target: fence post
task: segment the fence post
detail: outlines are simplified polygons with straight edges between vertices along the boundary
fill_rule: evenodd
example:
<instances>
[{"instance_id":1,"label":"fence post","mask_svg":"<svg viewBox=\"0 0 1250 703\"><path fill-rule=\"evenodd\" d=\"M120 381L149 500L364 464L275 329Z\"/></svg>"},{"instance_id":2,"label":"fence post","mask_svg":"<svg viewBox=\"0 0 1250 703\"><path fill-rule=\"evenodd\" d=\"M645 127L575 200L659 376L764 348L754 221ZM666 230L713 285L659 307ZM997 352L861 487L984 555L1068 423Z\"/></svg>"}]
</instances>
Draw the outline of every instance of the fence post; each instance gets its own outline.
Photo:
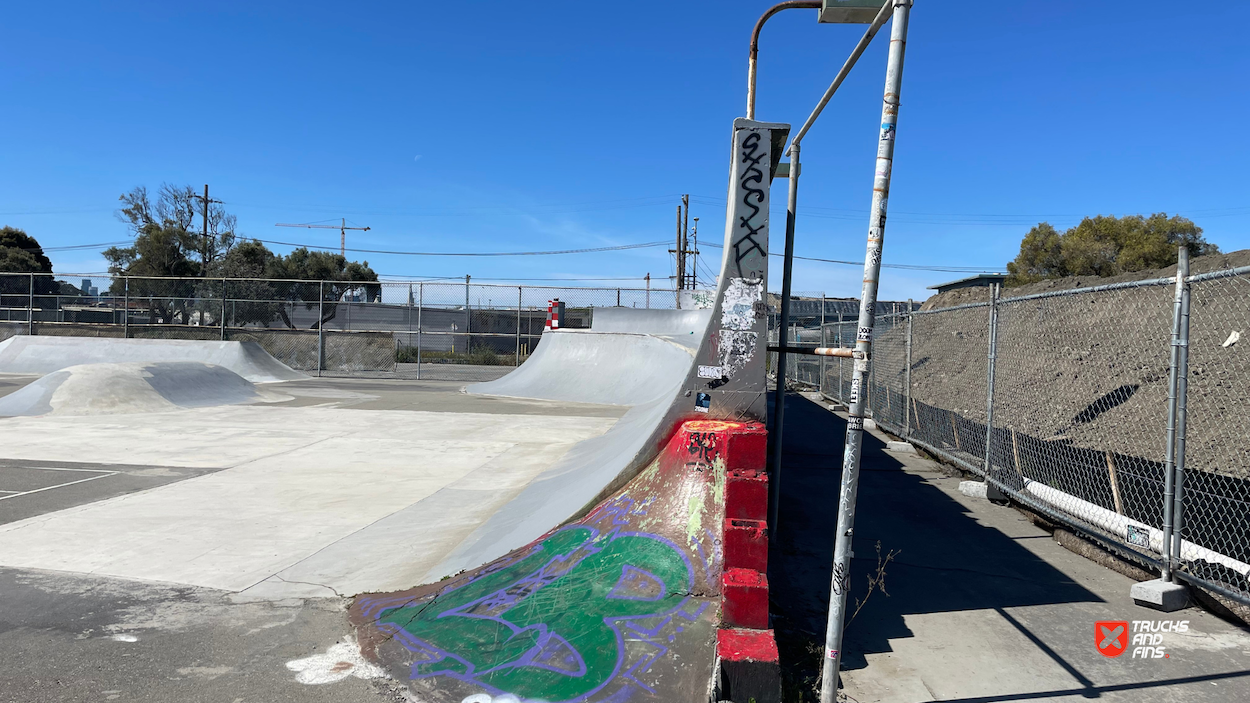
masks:
<instances>
[{"instance_id":1,"label":"fence post","mask_svg":"<svg viewBox=\"0 0 1250 703\"><path fill-rule=\"evenodd\" d=\"M997 349L998 309L998 302L1000 294L1000 284L995 282L992 286L988 334L987 375L987 411L984 465L984 473L987 483L987 492L991 487L993 432L994 398ZM1003 497L1000 493L997 497L1001 499Z\"/></svg>"},{"instance_id":2,"label":"fence post","mask_svg":"<svg viewBox=\"0 0 1250 703\"><path fill-rule=\"evenodd\" d=\"M28 318L28 335L33 335L33 323L34 285L35 275L33 272L29 274L29 288L27 316Z\"/></svg>"},{"instance_id":3,"label":"fence post","mask_svg":"<svg viewBox=\"0 0 1250 703\"><path fill-rule=\"evenodd\" d=\"M1184 513L1183 500L1185 469L1187 410L1188 369L1191 305L1191 290L1189 280L1188 249L1183 247L1185 265L1184 265L1180 338L1180 360L1177 387L1178 404L1177 415L1175 472L1176 472L1174 501L1173 550L1173 567L1183 564L1181 557L1182 552Z\"/></svg>"},{"instance_id":4,"label":"fence post","mask_svg":"<svg viewBox=\"0 0 1250 703\"><path fill-rule=\"evenodd\" d=\"M226 300L227 296L227 281L224 277L222 281L221 318L220 327L220 337L223 342L226 337L226 308L227 304Z\"/></svg>"},{"instance_id":5,"label":"fence post","mask_svg":"<svg viewBox=\"0 0 1250 703\"><path fill-rule=\"evenodd\" d=\"M520 362L521 328L522 322L523 288L518 285L518 304L517 308L515 361L514 366L519 368ZM619 288L618 290L618 306L619 304Z\"/></svg>"},{"instance_id":6,"label":"fence post","mask_svg":"<svg viewBox=\"0 0 1250 703\"><path fill-rule=\"evenodd\" d=\"M422 328L423 302L423 297L424 283L418 283L418 311L417 334L417 379L420 380L421 376Z\"/></svg>"},{"instance_id":7,"label":"fence post","mask_svg":"<svg viewBox=\"0 0 1250 703\"><path fill-rule=\"evenodd\" d=\"M321 376L324 364L324 281L319 281L318 328L318 348L317 353L318 357L317 368L317 377Z\"/></svg>"},{"instance_id":8,"label":"fence post","mask_svg":"<svg viewBox=\"0 0 1250 703\"><path fill-rule=\"evenodd\" d=\"M1168 420L1166 441L1165 488L1164 487L1162 561L1161 578L1165 581L1174 582L1174 569L1179 558L1179 511L1182 505L1181 494L1178 484L1183 475L1185 408L1187 392L1188 338L1188 297L1189 251L1183 244L1179 249L1173 307L1173 325L1170 360Z\"/></svg>"},{"instance_id":9,"label":"fence post","mask_svg":"<svg viewBox=\"0 0 1250 703\"><path fill-rule=\"evenodd\" d=\"M912 408L911 401L911 380L913 333L913 299L907 299L907 324L905 348L904 393L903 401L904 407L904 437L910 437Z\"/></svg>"},{"instance_id":10,"label":"fence post","mask_svg":"<svg viewBox=\"0 0 1250 703\"><path fill-rule=\"evenodd\" d=\"M129 338L128 328L129 308L129 279L127 276L124 280L124 294L123 317L123 338Z\"/></svg>"}]
</instances>

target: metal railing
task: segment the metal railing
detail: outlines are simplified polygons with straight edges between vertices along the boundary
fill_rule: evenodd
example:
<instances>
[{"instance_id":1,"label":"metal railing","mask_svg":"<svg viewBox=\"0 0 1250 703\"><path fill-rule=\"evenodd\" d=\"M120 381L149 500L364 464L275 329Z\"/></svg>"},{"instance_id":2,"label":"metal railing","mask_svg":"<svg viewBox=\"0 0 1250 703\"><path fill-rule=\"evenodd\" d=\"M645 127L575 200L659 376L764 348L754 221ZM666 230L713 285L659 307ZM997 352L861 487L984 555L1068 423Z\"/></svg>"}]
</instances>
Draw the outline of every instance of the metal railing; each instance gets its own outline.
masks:
<instances>
[{"instance_id":1,"label":"metal railing","mask_svg":"<svg viewBox=\"0 0 1250 703\"><path fill-rule=\"evenodd\" d=\"M0 340L17 334L253 341L294 369L317 374L387 374L426 379L481 380L499 377L524 362L540 342L551 298L565 302L563 327L589 328L597 307L673 308L677 305L673 290L516 286L420 281L361 282L253 279L164 278L120 276L102 281L109 288L95 296L85 296L44 274L0 273Z\"/></svg>"},{"instance_id":2,"label":"metal railing","mask_svg":"<svg viewBox=\"0 0 1250 703\"><path fill-rule=\"evenodd\" d=\"M879 317L876 328L868 400L874 419L886 430L983 478L1013 499L1160 573L1250 605L1250 339L1239 339L1250 331L1250 267L1208 273L998 299L955 307ZM846 403L850 398L849 373L836 358L825 362L819 386L825 397ZM825 324L823 345L841 346L854 337L853 322Z\"/></svg>"}]
</instances>

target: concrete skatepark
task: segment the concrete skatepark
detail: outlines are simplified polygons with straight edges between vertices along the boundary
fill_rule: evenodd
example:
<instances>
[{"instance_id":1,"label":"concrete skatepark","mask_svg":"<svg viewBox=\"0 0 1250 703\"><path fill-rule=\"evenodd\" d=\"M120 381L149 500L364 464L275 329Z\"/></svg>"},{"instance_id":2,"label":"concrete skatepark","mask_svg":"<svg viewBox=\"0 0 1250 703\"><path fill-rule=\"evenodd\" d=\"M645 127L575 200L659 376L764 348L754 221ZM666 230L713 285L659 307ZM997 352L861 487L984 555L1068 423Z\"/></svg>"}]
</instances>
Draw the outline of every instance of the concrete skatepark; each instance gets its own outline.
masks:
<instances>
[{"instance_id":1,"label":"concrete skatepark","mask_svg":"<svg viewBox=\"0 0 1250 703\"><path fill-rule=\"evenodd\" d=\"M746 701L809 700L813 682L802 673L825 660L818 631L827 596L841 425L827 407L809 407L787 445L783 540L769 550L765 363L768 193L757 187L776 169L787 126L737 120L722 278L710 309L669 311L597 309L591 329L549 331L526 363L502 379L474 385L393 379L307 378L245 343L21 337L0 343L0 636L7 658L0 680L0 700L377 701ZM851 590L863 597L875 537L907 545L888 586L901 596L876 595L847 636L843 682L858 701L1131 699L1239 701L1250 637L1210 614L1192 613L1194 640L1182 643L1174 669L1105 666L1088 642L1093 620L1152 616L1111 595L1128 591L1107 572L1025 541L1047 536L983 505L933 499L942 479L933 462L881 452L886 437L873 430L865 460L867 498ZM956 534L956 550L930 538Z\"/></svg>"}]
</instances>

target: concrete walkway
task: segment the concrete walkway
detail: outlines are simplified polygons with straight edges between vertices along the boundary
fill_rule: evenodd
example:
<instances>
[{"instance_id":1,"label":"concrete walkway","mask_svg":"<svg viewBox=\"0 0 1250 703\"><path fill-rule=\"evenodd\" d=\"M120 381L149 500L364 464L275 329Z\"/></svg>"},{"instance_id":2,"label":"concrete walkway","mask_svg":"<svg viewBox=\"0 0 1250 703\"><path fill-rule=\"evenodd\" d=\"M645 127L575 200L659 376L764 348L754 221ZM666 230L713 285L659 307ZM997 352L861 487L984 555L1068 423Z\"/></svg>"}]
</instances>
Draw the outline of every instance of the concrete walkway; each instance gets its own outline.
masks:
<instances>
[{"instance_id":1,"label":"concrete walkway","mask_svg":"<svg viewBox=\"0 0 1250 703\"><path fill-rule=\"evenodd\" d=\"M866 598L869 576L877 571L878 555L896 554L885 567L884 592L874 591L848 628L842 678L847 699L863 703L1065 701L1092 698L1111 701L1250 701L1250 633L1197 608L1166 615L1135 606L1129 596L1131 580L1065 549L1016 510L960 495L958 481L916 454L885 452L885 435L874 433L866 442L855 534L851 605ZM788 398L780 532L770 569L775 622L787 675L787 701L813 700L825 624L836 505L845 420L814 401L793 394ZM1132 658L1132 649L1116 659L1100 655L1094 641L1096 621L1188 620L1188 632L1162 634L1166 659Z\"/></svg>"}]
</instances>

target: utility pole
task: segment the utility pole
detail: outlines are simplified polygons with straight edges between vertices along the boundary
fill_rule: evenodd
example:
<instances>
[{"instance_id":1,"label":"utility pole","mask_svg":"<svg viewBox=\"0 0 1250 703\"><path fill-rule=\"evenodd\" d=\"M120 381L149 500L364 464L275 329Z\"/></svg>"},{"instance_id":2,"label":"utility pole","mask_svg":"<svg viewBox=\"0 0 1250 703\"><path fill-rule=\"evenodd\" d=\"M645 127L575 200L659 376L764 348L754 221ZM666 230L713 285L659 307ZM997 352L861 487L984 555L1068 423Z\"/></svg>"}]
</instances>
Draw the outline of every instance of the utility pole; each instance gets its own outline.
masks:
<instances>
[{"instance_id":1,"label":"utility pole","mask_svg":"<svg viewBox=\"0 0 1250 703\"><path fill-rule=\"evenodd\" d=\"M211 199L209 196L209 185L204 184L204 195L193 194L192 197L202 201L203 209L203 243L201 276L207 276L209 259L211 247L209 241L208 227L209 211L211 204L222 204L223 201Z\"/></svg>"},{"instance_id":2,"label":"utility pole","mask_svg":"<svg viewBox=\"0 0 1250 703\"><path fill-rule=\"evenodd\" d=\"M675 249L669 252L674 253L676 258L676 289L679 291L685 289L685 248L683 240L683 232L682 223L683 207L679 205L676 212L676 236Z\"/></svg>"},{"instance_id":3,"label":"utility pole","mask_svg":"<svg viewBox=\"0 0 1250 703\"><path fill-rule=\"evenodd\" d=\"M686 257L689 253L689 194L683 194L682 199L682 209L683 215L682 234L683 264L686 260ZM690 278L683 269L683 277L688 284Z\"/></svg>"},{"instance_id":4,"label":"utility pole","mask_svg":"<svg viewBox=\"0 0 1250 703\"><path fill-rule=\"evenodd\" d=\"M691 286L691 290L698 290L697 275L697 257L699 253L697 242L697 228L699 217L693 218L693 228L691 232L691 237L693 241L693 250L690 252L692 260L691 271L692 275Z\"/></svg>"}]
</instances>

